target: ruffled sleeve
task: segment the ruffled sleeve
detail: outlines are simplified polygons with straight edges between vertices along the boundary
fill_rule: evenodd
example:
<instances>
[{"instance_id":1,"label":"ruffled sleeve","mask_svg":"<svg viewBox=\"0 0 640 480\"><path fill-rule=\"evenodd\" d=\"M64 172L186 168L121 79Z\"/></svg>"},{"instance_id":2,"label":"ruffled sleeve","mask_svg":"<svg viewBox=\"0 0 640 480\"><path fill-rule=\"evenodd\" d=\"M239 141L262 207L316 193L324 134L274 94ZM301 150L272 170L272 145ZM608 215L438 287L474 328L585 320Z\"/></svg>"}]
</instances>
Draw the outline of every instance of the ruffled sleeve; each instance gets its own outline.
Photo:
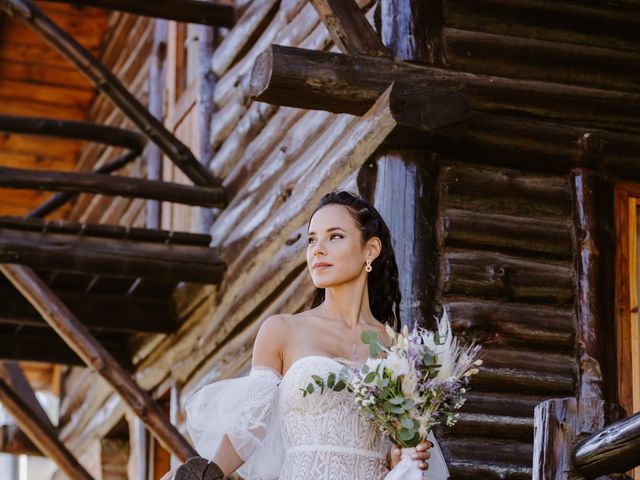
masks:
<instances>
[{"instance_id":1,"label":"ruffled sleeve","mask_svg":"<svg viewBox=\"0 0 640 480\"><path fill-rule=\"evenodd\" d=\"M248 376L219 381L204 387L188 399L185 407L187 415L187 427L190 435L200 456L211 460L225 434L229 437L231 443L239 456L245 462L236 472L246 480L269 480L278 479L284 460L284 449L278 407L278 386L282 378L275 370L268 367L254 367Z\"/></svg>"}]
</instances>

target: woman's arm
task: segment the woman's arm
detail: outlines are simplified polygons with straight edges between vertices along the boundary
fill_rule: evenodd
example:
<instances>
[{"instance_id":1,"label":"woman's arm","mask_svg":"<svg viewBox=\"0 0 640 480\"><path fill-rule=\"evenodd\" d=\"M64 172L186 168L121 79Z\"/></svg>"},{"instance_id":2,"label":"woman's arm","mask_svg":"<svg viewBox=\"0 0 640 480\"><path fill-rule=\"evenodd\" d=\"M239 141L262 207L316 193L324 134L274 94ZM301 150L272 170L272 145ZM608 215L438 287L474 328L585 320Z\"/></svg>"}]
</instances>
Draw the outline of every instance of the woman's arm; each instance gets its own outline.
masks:
<instances>
[{"instance_id":1,"label":"woman's arm","mask_svg":"<svg viewBox=\"0 0 640 480\"><path fill-rule=\"evenodd\" d=\"M278 372L282 372L282 353L285 340L286 326L286 315L275 315L266 319L261 326L254 343L252 363L252 366L266 366L272 368ZM244 461L238 454L228 436L224 435L214 454L210 460L218 465L226 477L243 465ZM161 480L171 480L176 470L173 470L164 475Z\"/></svg>"}]
</instances>

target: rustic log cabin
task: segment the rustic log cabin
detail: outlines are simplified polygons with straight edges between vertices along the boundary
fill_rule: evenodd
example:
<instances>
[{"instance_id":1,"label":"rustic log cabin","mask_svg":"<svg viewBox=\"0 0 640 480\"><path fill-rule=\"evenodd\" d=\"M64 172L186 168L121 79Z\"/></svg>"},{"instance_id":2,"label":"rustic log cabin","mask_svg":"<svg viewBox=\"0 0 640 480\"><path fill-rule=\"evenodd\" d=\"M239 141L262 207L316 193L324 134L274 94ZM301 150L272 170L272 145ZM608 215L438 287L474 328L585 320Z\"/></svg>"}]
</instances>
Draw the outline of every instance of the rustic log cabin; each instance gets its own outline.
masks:
<instances>
[{"instance_id":1,"label":"rustic log cabin","mask_svg":"<svg viewBox=\"0 0 640 480\"><path fill-rule=\"evenodd\" d=\"M447 310L458 335L482 341L485 362L455 428L437 431L453 480L640 478L640 412L640 340L638 314L638 205L640 193L640 5L637 0L162 0L147 3L116 0L0 0L0 402L8 415L0 414L0 478L9 480L46 477L25 459L51 458L55 478L157 480L173 465L195 454L184 423L184 401L206 383L246 374L259 325L272 314L307 309L313 288L305 266L305 223L321 195L338 188L357 192L377 205L394 236L402 290L401 321L429 325L434 317ZM56 408L43 408L43 393L55 399Z\"/></svg>"}]
</instances>

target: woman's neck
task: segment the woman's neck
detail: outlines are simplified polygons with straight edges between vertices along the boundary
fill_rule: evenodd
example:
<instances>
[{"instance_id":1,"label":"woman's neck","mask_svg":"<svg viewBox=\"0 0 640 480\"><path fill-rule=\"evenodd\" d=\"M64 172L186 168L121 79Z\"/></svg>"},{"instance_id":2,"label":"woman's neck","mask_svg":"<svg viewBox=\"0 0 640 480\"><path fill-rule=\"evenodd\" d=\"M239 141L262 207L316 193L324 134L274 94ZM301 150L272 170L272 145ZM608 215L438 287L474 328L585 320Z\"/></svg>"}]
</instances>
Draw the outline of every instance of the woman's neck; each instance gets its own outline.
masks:
<instances>
[{"instance_id":1,"label":"woman's neck","mask_svg":"<svg viewBox=\"0 0 640 480\"><path fill-rule=\"evenodd\" d=\"M324 316L344 322L348 328L353 329L369 324L373 319L373 315L370 309L367 284L366 280L346 283L342 285L331 287L325 289L325 299L319 309Z\"/></svg>"}]
</instances>

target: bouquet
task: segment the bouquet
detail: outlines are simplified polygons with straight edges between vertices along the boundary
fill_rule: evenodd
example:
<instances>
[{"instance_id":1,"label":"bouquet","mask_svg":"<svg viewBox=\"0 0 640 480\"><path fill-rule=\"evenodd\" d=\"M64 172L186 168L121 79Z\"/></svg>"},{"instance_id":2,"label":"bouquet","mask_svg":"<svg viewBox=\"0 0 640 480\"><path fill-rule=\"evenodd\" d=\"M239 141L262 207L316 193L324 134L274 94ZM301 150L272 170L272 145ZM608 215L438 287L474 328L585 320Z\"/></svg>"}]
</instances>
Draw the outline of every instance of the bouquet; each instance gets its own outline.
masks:
<instances>
[{"instance_id":1,"label":"bouquet","mask_svg":"<svg viewBox=\"0 0 640 480\"><path fill-rule=\"evenodd\" d=\"M387 332L392 341L391 347L386 347L372 330L363 332L362 341L369 346L369 357L366 362L354 368L346 367L337 373L333 372L324 378L317 375L311 375L312 382L302 389L303 396L311 394L319 388L321 394L327 389L335 391L346 389L354 394L354 400L358 405L394 443L403 449L402 461L387 475L386 480L422 478L422 472L409 456L415 446L425 439L434 426L442 424L453 426L460 415L456 412L464 403L470 377L479 372L478 367L483 363L479 358L480 346L474 343L462 345L452 333L448 317L446 313L437 322L436 329L431 331L415 325L411 331L405 326L400 334L387 326Z\"/></svg>"}]
</instances>

